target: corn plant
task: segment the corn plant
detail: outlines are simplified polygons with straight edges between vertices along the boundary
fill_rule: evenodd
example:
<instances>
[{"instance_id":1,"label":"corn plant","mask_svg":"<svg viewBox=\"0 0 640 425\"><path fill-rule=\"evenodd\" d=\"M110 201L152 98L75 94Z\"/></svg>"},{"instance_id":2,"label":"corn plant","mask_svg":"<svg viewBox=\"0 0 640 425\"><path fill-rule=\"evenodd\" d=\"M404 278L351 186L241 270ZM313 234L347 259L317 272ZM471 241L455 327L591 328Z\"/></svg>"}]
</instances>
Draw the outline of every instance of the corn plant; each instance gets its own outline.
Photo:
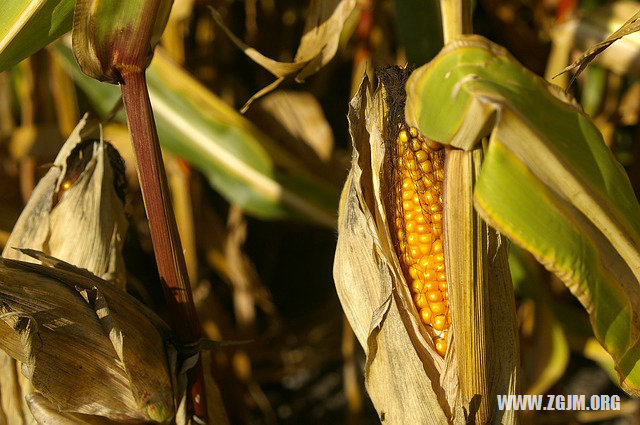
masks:
<instances>
[{"instance_id":1,"label":"corn plant","mask_svg":"<svg viewBox=\"0 0 640 425\"><path fill-rule=\"evenodd\" d=\"M375 70L366 59L376 43L383 44L370 25L384 6L363 0L310 1L301 39L291 60L267 58L234 33L219 6L204 8L217 38L222 38L276 78L247 99L239 114L174 59L185 55L174 24L164 33L167 50L154 51L169 19L172 1L5 0L0 21L0 71L21 66L19 62L71 30L71 37L55 41L48 53L107 124L98 126L84 117L32 194L7 242L0 265L0 367L1 423L99 423L128 422L223 423L238 410L224 406L220 393L233 397L212 378L208 349L221 346L204 337L225 322L199 323L218 304L198 304L191 292L199 267L194 240L180 239L173 209L185 195L176 189L170 198L161 146L188 161L229 204L230 241L245 240L240 210L262 220L291 219L338 231L333 276L345 317L345 342L353 332L364 353L364 385L381 423L524 423L518 412L498 409L498 396L548 389L566 369L568 317L577 317L585 339L593 339L618 385L634 398L640 394L639 358L640 208L627 175L611 152L598 128L571 96L527 69L504 48L472 32L470 0L442 0L439 5L409 0L392 2L407 57L430 57L427 64L391 66L391 59ZM317 162L311 167L283 148L270 132L252 122L255 105L293 104L292 94L264 98L287 84L301 84L336 61L350 35L358 47L353 60L353 96L347 112L352 154L341 197L332 182L343 163ZM146 287L127 281L121 254L127 226L121 195L122 162L103 136L117 136L125 121L138 174L165 305L154 311L124 291L145 294ZM525 389L515 290L521 294L530 291L547 314L562 364L545 368L547 374ZM238 272L249 262L227 241L234 262L221 263L219 250L206 259L236 284L233 305L244 333L256 319L247 277ZM541 273L529 259L533 258L557 278L587 312L582 316L553 299L539 279L522 277ZM582 70L589 60L619 38L636 30L635 15L622 29L587 53L575 66ZM352 346L342 352L353 382L357 375ZM294 107L280 112L283 127L304 115ZM269 413L256 385L247 384L247 392ZM350 407L363 405L352 388ZM251 3L246 1L247 28L251 28ZM223 364L241 368L243 356ZM72 128L76 121L68 118L63 125ZM310 123L297 123L299 133Z\"/></svg>"},{"instance_id":2,"label":"corn plant","mask_svg":"<svg viewBox=\"0 0 640 425\"><path fill-rule=\"evenodd\" d=\"M367 354L366 385L382 420L394 423L422 422L435 423L519 423L517 413L498 410L496 396L521 392L514 303L506 255L507 239L532 253L547 269L557 275L588 311L595 336L614 359L622 388L631 394L638 394L637 367L637 301L640 209L628 179L602 140L602 136L576 104L558 89L526 70L500 47L479 36L469 35L468 2L443 2L441 6L446 45L431 62L412 72L406 84L406 108L402 71L396 71L395 81L384 77L373 94L366 79L352 104L350 119L354 150L351 172L342 195L335 273L337 288L348 318ZM407 370L398 371L397 364L407 365ZM396 376L395 385L389 385L390 376Z\"/></svg>"}]
</instances>

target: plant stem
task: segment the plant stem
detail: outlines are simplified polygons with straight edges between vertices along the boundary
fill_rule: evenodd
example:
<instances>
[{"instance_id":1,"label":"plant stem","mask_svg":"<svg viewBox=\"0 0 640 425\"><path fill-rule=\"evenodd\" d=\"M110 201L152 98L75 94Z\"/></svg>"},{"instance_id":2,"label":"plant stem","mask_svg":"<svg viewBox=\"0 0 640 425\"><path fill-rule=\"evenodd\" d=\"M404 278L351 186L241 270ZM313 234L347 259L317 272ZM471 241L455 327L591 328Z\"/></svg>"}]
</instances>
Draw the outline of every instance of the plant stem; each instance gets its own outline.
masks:
<instances>
[{"instance_id":1,"label":"plant stem","mask_svg":"<svg viewBox=\"0 0 640 425\"><path fill-rule=\"evenodd\" d=\"M446 44L462 34L468 34L472 33L471 6L471 0L440 0L440 4L444 42Z\"/></svg>"},{"instance_id":2,"label":"plant stem","mask_svg":"<svg viewBox=\"0 0 640 425\"><path fill-rule=\"evenodd\" d=\"M121 90L129 128L138 166L138 174L159 274L171 318L173 329L178 342L187 344L197 342L201 337L202 331L194 305L184 257L169 194L168 185L144 71L134 71L122 76ZM193 414L206 421L206 411L202 370L200 362L190 371L188 393Z\"/></svg>"}]
</instances>

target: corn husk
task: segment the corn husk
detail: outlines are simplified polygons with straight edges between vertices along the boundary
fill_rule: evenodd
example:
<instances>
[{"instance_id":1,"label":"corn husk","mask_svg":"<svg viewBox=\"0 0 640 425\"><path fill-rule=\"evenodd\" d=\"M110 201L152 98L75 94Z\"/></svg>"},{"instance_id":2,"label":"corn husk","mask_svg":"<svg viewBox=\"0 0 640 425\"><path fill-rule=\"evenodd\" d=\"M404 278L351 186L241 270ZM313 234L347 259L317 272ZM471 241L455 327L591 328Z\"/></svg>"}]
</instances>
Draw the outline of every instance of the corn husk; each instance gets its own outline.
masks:
<instances>
[{"instance_id":1,"label":"corn husk","mask_svg":"<svg viewBox=\"0 0 640 425\"><path fill-rule=\"evenodd\" d=\"M86 271L36 251L24 250L25 254L43 261L44 265L4 259L0 261L0 347L13 358L21 362L23 375L29 379L35 391L41 394L60 412L102 416L111 420L141 422L145 421L168 422L174 415L174 407L172 375L165 345L168 329L158 317L135 299L120 289Z\"/></svg>"},{"instance_id":2,"label":"corn husk","mask_svg":"<svg viewBox=\"0 0 640 425\"><path fill-rule=\"evenodd\" d=\"M383 85L371 93L366 76L350 106L349 120L353 146L352 166L340 201L339 234L334 267L334 280L345 314L366 354L365 385L382 422L394 424L419 423L487 423L499 418L498 423L517 423L518 417L510 412L496 412L495 394L512 394L518 391L518 352L514 302L507 261L505 240L481 221L473 209L472 190L481 159L481 150L474 153L448 151L446 161L444 225L447 279L449 283L451 320L450 346L444 358L436 353L433 341L421 324L391 238L389 223L395 221L386 208L391 191L385 141L391 132L387 119L390 112L385 98L396 94Z\"/></svg>"},{"instance_id":3,"label":"corn husk","mask_svg":"<svg viewBox=\"0 0 640 425\"><path fill-rule=\"evenodd\" d=\"M122 82L123 76L129 73L144 71L151 61L154 47L159 42L170 13L173 0L75 0L72 37L74 54L83 72L92 78L116 84Z\"/></svg>"},{"instance_id":4,"label":"corn husk","mask_svg":"<svg viewBox=\"0 0 640 425\"><path fill-rule=\"evenodd\" d=\"M9 263L8 269L0 260L0 396L2 401L0 424L106 424L126 422L166 422L173 419L179 425L191 423L186 407L186 374L201 354L205 365L209 364L209 353L196 351L178 364L167 326L143 305L124 292L125 271L121 251L127 224L118 187L125 171L106 142L95 139L98 129L83 119L60 152L54 164L35 189L33 195L15 227L5 254L21 261ZM205 374L209 415L218 424L228 423L219 390L208 369ZM82 147L84 159L78 163L78 147ZM74 262L78 268L53 256L58 256ZM47 319L60 325L49 328ZM42 326L51 331L43 337ZM73 183L65 191L65 182Z\"/></svg>"},{"instance_id":5,"label":"corn husk","mask_svg":"<svg viewBox=\"0 0 640 425\"><path fill-rule=\"evenodd\" d=\"M2 254L4 258L35 262L36 260L19 252L16 248L28 248L44 252L89 271L124 288L126 277L121 251L128 225L124 211L123 201L116 188L117 182L123 179L123 168L116 151L100 141L96 126L89 125L84 117L63 146L50 169L37 185L13 229ZM86 139L94 139L92 147L82 151L91 153L91 159L84 159L82 171L76 171L80 158L72 154ZM64 190L63 184L73 182L68 190ZM68 180L72 173L75 180Z\"/></svg>"},{"instance_id":6,"label":"corn husk","mask_svg":"<svg viewBox=\"0 0 640 425\"><path fill-rule=\"evenodd\" d=\"M365 369L365 385L382 421L393 424L420 423L446 423L449 412L444 391L439 383L444 364L438 357L428 337L420 331L417 321L410 322L411 303L399 296L398 290L404 282L398 261L391 245L383 197L381 191L384 157L384 100L382 92L371 93L366 76L350 106L349 117L350 129L354 147L351 169L341 197L338 229L339 235L334 266L334 280L346 316L367 357ZM404 325L408 318L409 326Z\"/></svg>"},{"instance_id":7,"label":"corn husk","mask_svg":"<svg viewBox=\"0 0 640 425\"><path fill-rule=\"evenodd\" d=\"M38 263L36 259L15 248L29 248L53 255L84 268L106 279L120 287L125 287L125 270L121 252L127 226L123 203L116 189L117 183L122 177L119 156L108 146L96 138L99 136L96 125L88 125L85 117L78 125L62 148L50 169L38 184L13 229L2 257ZM2 408L10 424L34 423L30 412L35 404L27 400L35 391L30 381L21 372L22 366L5 353L0 351L0 389ZM42 422L42 416L50 409L43 409L37 422ZM62 187L66 182L73 182L67 191ZM81 142L87 139L94 139L89 144ZM84 157L80 159L80 151Z\"/></svg>"}]
</instances>

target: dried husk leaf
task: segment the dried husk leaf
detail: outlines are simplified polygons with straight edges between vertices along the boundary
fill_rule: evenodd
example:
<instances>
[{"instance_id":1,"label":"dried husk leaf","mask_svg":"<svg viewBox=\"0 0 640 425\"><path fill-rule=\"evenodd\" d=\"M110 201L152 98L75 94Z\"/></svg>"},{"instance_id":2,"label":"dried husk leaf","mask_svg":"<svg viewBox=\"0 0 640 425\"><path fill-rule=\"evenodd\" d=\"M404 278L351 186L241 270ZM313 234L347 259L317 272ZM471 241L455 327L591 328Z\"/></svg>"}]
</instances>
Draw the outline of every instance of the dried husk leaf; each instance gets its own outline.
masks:
<instances>
[{"instance_id":1,"label":"dried husk leaf","mask_svg":"<svg viewBox=\"0 0 640 425\"><path fill-rule=\"evenodd\" d=\"M249 57L277 77L275 81L252 96L240 111L245 112L253 101L276 89L287 77L295 76L296 81L300 82L315 73L332 59L338 48L341 30L345 22L356 6L356 0L312 0L307 13L302 37L293 62L279 62L263 55L253 48L249 47L231 32L224 24L221 16L215 9L211 8L214 19L234 43Z\"/></svg>"},{"instance_id":2,"label":"dried husk leaf","mask_svg":"<svg viewBox=\"0 0 640 425\"><path fill-rule=\"evenodd\" d=\"M394 424L419 423L448 423L451 419L450 408L440 383L444 362L435 352L432 343L418 322L410 300L402 291L406 286L390 239L382 192L384 165L385 102L381 90L371 95L366 77L350 105L349 120L353 146L352 166L340 201L339 235L334 266L334 278L341 303L355 334L366 353L365 384L382 422Z\"/></svg>"},{"instance_id":3,"label":"dried husk leaf","mask_svg":"<svg viewBox=\"0 0 640 425\"><path fill-rule=\"evenodd\" d=\"M482 160L482 147L471 151L452 149L448 151L446 161L447 175L445 181L445 255L453 332L458 376L461 398L469 404L466 414L471 423L490 423L512 424L518 422L517 411L501 411L497 409L496 395L517 394L519 390L519 348L513 288L508 263L507 239L485 224L473 207L473 188Z\"/></svg>"},{"instance_id":4,"label":"dried husk leaf","mask_svg":"<svg viewBox=\"0 0 640 425\"><path fill-rule=\"evenodd\" d=\"M26 401L34 418L39 424L54 425L66 425L70 424L85 425L110 425L117 424L117 422L98 416L93 416L71 413L63 413L58 411L45 397L38 393L34 393L26 396Z\"/></svg>"},{"instance_id":5,"label":"dried husk leaf","mask_svg":"<svg viewBox=\"0 0 640 425\"><path fill-rule=\"evenodd\" d=\"M84 165L82 172L78 173L70 188L64 191L63 184L78 161L78 156L71 153L85 140L96 136L96 127L88 124L85 116L80 122L61 149L52 166L36 187L13 229L1 256L8 258L34 262L33 258L20 253L16 248L28 248L44 252L89 271L124 288L126 278L121 251L127 228L123 202L116 190L116 184L121 179L123 170L118 167L118 157L113 164L110 155L105 144L97 140L93 144L93 148L82 152L92 152L92 156ZM56 198L61 191L65 194Z\"/></svg>"},{"instance_id":6,"label":"dried husk leaf","mask_svg":"<svg viewBox=\"0 0 640 425\"><path fill-rule=\"evenodd\" d=\"M25 261L38 262L15 248L29 248L42 251L89 270L121 287L125 285L125 269L121 251L127 227L123 204L115 188L116 182L122 178L117 157L113 163L113 151L107 151L106 145L96 141L91 148L82 150L84 154L91 152L91 158L84 163L73 153L86 138L96 138L98 134L96 126L88 124L85 115L60 151L52 167L37 185L14 227L3 252L3 257ZM34 391L30 381L20 373L21 366L4 352L0 352L0 374L5 378L0 380L1 407L13 424L33 423L25 397ZM75 174L76 179L63 196L57 197L68 174Z\"/></svg>"},{"instance_id":7,"label":"dried husk leaf","mask_svg":"<svg viewBox=\"0 0 640 425\"><path fill-rule=\"evenodd\" d=\"M165 422L173 418L174 406L172 380L164 342L168 328L148 309L123 291L81 269L34 251L24 251L47 264L41 265L4 259L0 260L0 314L3 324L0 328L0 348L22 363L22 373L31 380L34 387L59 411L101 416L118 421L144 421Z\"/></svg>"}]
</instances>

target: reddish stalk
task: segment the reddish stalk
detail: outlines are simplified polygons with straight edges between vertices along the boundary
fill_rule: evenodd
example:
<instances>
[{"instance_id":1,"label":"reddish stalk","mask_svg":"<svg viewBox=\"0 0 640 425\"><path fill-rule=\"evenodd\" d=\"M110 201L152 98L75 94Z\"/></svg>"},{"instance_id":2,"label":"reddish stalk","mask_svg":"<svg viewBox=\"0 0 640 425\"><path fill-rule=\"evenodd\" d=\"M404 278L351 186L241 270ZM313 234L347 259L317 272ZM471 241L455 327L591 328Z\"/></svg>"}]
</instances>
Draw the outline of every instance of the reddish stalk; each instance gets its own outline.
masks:
<instances>
[{"instance_id":1,"label":"reddish stalk","mask_svg":"<svg viewBox=\"0 0 640 425\"><path fill-rule=\"evenodd\" d=\"M138 166L138 175L142 191L143 199L148 219L154 252L163 289L172 321L172 326L178 342L185 344L196 343L201 337L202 331L193 301L185 260L170 199L168 185L144 71L135 71L123 75L121 87L124 106ZM206 422L206 401L201 361L189 372L188 381L189 412Z\"/></svg>"}]
</instances>

